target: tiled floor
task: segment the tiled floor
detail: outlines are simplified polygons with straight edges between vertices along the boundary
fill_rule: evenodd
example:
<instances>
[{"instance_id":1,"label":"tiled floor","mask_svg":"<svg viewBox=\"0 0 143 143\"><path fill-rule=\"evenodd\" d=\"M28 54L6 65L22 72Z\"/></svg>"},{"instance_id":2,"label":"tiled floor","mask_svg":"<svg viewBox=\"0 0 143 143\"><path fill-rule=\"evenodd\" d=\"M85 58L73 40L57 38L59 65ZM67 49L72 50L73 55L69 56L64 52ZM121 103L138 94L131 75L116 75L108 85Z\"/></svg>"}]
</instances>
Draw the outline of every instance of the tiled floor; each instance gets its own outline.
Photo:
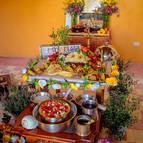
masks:
<instances>
[{"instance_id":1,"label":"tiled floor","mask_svg":"<svg viewBox=\"0 0 143 143\"><path fill-rule=\"evenodd\" d=\"M138 123L137 123L131 127L130 126L127 130L127 140L125 141L120 142L123 143L143 143L143 64L132 64L129 70L130 72L134 73L134 76L135 80L138 80L138 83L133 93L134 94L141 99L140 110L138 111L139 119ZM23 82L21 81L22 69L25 68L27 66L27 62L31 59L27 58L23 58L11 57L13 58L7 57L0 57L0 75L8 73L9 75L9 72L12 76L13 81L14 83ZM2 107L0 104L0 116L2 113Z\"/></svg>"}]
</instances>

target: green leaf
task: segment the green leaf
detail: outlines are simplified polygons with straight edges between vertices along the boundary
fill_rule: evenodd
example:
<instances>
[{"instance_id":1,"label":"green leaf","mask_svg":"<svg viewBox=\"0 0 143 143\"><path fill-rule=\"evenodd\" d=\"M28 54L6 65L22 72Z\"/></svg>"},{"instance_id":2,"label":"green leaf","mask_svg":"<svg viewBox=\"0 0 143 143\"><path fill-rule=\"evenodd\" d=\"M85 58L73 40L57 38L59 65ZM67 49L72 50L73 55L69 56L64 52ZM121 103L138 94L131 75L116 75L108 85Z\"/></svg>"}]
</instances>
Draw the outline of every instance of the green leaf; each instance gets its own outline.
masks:
<instances>
[{"instance_id":1,"label":"green leaf","mask_svg":"<svg viewBox=\"0 0 143 143\"><path fill-rule=\"evenodd\" d=\"M41 54L40 59L43 60L43 55L42 56Z\"/></svg>"},{"instance_id":2,"label":"green leaf","mask_svg":"<svg viewBox=\"0 0 143 143\"><path fill-rule=\"evenodd\" d=\"M70 86L67 84L66 83L65 88L68 88Z\"/></svg>"},{"instance_id":3,"label":"green leaf","mask_svg":"<svg viewBox=\"0 0 143 143\"><path fill-rule=\"evenodd\" d=\"M113 60L112 61L112 65L115 65L116 61L115 59Z\"/></svg>"},{"instance_id":4,"label":"green leaf","mask_svg":"<svg viewBox=\"0 0 143 143\"><path fill-rule=\"evenodd\" d=\"M85 56L87 56L87 53L83 52L81 53Z\"/></svg>"},{"instance_id":5,"label":"green leaf","mask_svg":"<svg viewBox=\"0 0 143 143\"><path fill-rule=\"evenodd\" d=\"M29 70L29 67L26 67L26 70Z\"/></svg>"},{"instance_id":6,"label":"green leaf","mask_svg":"<svg viewBox=\"0 0 143 143\"><path fill-rule=\"evenodd\" d=\"M76 51L79 55L80 54L80 50L78 49L76 49Z\"/></svg>"},{"instance_id":7,"label":"green leaf","mask_svg":"<svg viewBox=\"0 0 143 143\"><path fill-rule=\"evenodd\" d=\"M89 88L86 86L84 86L84 89L87 90Z\"/></svg>"},{"instance_id":8,"label":"green leaf","mask_svg":"<svg viewBox=\"0 0 143 143\"><path fill-rule=\"evenodd\" d=\"M116 78L117 79L119 80L119 75L115 76Z\"/></svg>"},{"instance_id":9,"label":"green leaf","mask_svg":"<svg viewBox=\"0 0 143 143\"><path fill-rule=\"evenodd\" d=\"M38 84L38 82L36 81L34 81L34 85L37 86Z\"/></svg>"},{"instance_id":10,"label":"green leaf","mask_svg":"<svg viewBox=\"0 0 143 143\"><path fill-rule=\"evenodd\" d=\"M51 86L52 88L52 85L48 85L48 90Z\"/></svg>"},{"instance_id":11,"label":"green leaf","mask_svg":"<svg viewBox=\"0 0 143 143\"><path fill-rule=\"evenodd\" d=\"M48 85L48 90L51 86L52 88L52 85Z\"/></svg>"},{"instance_id":12,"label":"green leaf","mask_svg":"<svg viewBox=\"0 0 143 143\"><path fill-rule=\"evenodd\" d=\"M81 77L82 79L83 80L87 79L83 76Z\"/></svg>"},{"instance_id":13,"label":"green leaf","mask_svg":"<svg viewBox=\"0 0 143 143\"><path fill-rule=\"evenodd\" d=\"M91 82L88 80L86 80L85 83L88 84Z\"/></svg>"}]
</instances>

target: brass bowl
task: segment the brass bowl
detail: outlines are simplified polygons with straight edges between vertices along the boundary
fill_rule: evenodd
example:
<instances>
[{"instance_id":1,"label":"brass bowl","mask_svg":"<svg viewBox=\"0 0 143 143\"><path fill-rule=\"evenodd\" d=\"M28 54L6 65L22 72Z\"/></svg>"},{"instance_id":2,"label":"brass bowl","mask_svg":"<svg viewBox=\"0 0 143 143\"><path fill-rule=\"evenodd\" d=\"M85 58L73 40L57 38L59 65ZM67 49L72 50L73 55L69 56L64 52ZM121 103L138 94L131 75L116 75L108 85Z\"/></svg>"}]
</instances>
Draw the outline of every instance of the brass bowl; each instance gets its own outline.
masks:
<instances>
[{"instance_id":1,"label":"brass bowl","mask_svg":"<svg viewBox=\"0 0 143 143\"><path fill-rule=\"evenodd\" d=\"M50 123L58 123L62 121L69 115L70 111L70 106L68 102L66 100L62 99L51 99L47 100L41 103L39 107L39 113L42 118L46 121ZM60 103L65 104L68 106L68 111L64 113L66 114L61 115L63 116L53 117L47 117L49 116L45 117L43 116L42 109L42 105L46 103L47 102L55 102L56 104L56 102Z\"/></svg>"},{"instance_id":2,"label":"brass bowl","mask_svg":"<svg viewBox=\"0 0 143 143\"><path fill-rule=\"evenodd\" d=\"M32 113L33 117L38 121L38 127L43 130L47 132L54 133L60 132L65 130L66 129L70 128L70 127L73 122L72 122L75 117L77 113L77 108L75 104L69 101L66 102L69 103L70 107L70 112L68 116L62 121L58 123L50 123L42 120L40 115L39 114L39 106L41 105L36 105L33 110Z\"/></svg>"},{"instance_id":3,"label":"brass bowl","mask_svg":"<svg viewBox=\"0 0 143 143\"><path fill-rule=\"evenodd\" d=\"M50 94L45 92L45 95L43 96L40 95L40 93L34 94L31 96L30 101L36 104L39 104L46 100L47 100L51 98L51 95Z\"/></svg>"}]
</instances>

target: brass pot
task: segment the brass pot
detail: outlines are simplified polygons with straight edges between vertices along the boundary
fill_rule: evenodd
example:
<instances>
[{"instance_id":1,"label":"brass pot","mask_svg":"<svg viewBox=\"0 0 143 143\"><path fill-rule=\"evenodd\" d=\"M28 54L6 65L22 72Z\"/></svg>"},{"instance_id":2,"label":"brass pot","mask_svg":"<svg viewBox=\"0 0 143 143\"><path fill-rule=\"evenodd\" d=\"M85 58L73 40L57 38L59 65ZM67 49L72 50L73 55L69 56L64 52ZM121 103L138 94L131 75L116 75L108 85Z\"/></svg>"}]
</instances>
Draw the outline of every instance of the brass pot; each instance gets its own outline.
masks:
<instances>
[{"instance_id":1,"label":"brass pot","mask_svg":"<svg viewBox=\"0 0 143 143\"><path fill-rule=\"evenodd\" d=\"M98 119L98 110L97 109L98 105L96 101L94 100L86 100L88 101L84 101L82 104L82 112L87 115L88 115L94 119L96 122Z\"/></svg>"},{"instance_id":2,"label":"brass pot","mask_svg":"<svg viewBox=\"0 0 143 143\"><path fill-rule=\"evenodd\" d=\"M86 115L79 115L81 116L77 116L75 119L74 124L75 122L76 134L80 136L81 136L85 137L83 136L88 136L91 132L90 128L90 124L94 122L95 121L88 116Z\"/></svg>"}]
</instances>

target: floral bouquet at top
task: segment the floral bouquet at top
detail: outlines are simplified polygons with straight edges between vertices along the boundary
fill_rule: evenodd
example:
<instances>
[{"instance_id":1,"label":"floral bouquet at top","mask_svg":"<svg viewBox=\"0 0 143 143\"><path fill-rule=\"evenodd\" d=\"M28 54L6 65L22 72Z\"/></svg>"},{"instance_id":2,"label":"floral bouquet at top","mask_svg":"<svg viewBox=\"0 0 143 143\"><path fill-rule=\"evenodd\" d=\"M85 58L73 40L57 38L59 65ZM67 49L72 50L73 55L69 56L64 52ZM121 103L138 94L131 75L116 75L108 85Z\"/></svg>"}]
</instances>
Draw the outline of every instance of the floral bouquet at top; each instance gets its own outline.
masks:
<instances>
[{"instance_id":1,"label":"floral bouquet at top","mask_svg":"<svg viewBox=\"0 0 143 143\"><path fill-rule=\"evenodd\" d=\"M65 12L70 14L71 16L71 26L72 26L77 24L77 20L79 13L80 15L83 10L84 6L84 1L82 0L66 0L64 1L65 9L64 7Z\"/></svg>"},{"instance_id":2,"label":"floral bouquet at top","mask_svg":"<svg viewBox=\"0 0 143 143\"><path fill-rule=\"evenodd\" d=\"M101 7L98 8L97 12L101 13L103 16L103 28L105 28L109 29L109 16L113 14L113 13L117 13L118 12L117 1L118 0L101 0Z\"/></svg>"},{"instance_id":3,"label":"floral bouquet at top","mask_svg":"<svg viewBox=\"0 0 143 143\"><path fill-rule=\"evenodd\" d=\"M82 11L84 7L84 1L82 0L66 0L64 1L65 9L64 7L65 12L70 14L73 15L77 15L81 14Z\"/></svg>"},{"instance_id":4,"label":"floral bouquet at top","mask_svg":"<svg viewBox=\"0 0 143 143\"><path fill-rule=\"evenodd\" d=\"M118 0L101 0L101 7L98 8L98 12L102 13L104 15L109 14L110 16L113 12L114 13L118 12L117 1Z\"/></svg>"}]
</instances>

